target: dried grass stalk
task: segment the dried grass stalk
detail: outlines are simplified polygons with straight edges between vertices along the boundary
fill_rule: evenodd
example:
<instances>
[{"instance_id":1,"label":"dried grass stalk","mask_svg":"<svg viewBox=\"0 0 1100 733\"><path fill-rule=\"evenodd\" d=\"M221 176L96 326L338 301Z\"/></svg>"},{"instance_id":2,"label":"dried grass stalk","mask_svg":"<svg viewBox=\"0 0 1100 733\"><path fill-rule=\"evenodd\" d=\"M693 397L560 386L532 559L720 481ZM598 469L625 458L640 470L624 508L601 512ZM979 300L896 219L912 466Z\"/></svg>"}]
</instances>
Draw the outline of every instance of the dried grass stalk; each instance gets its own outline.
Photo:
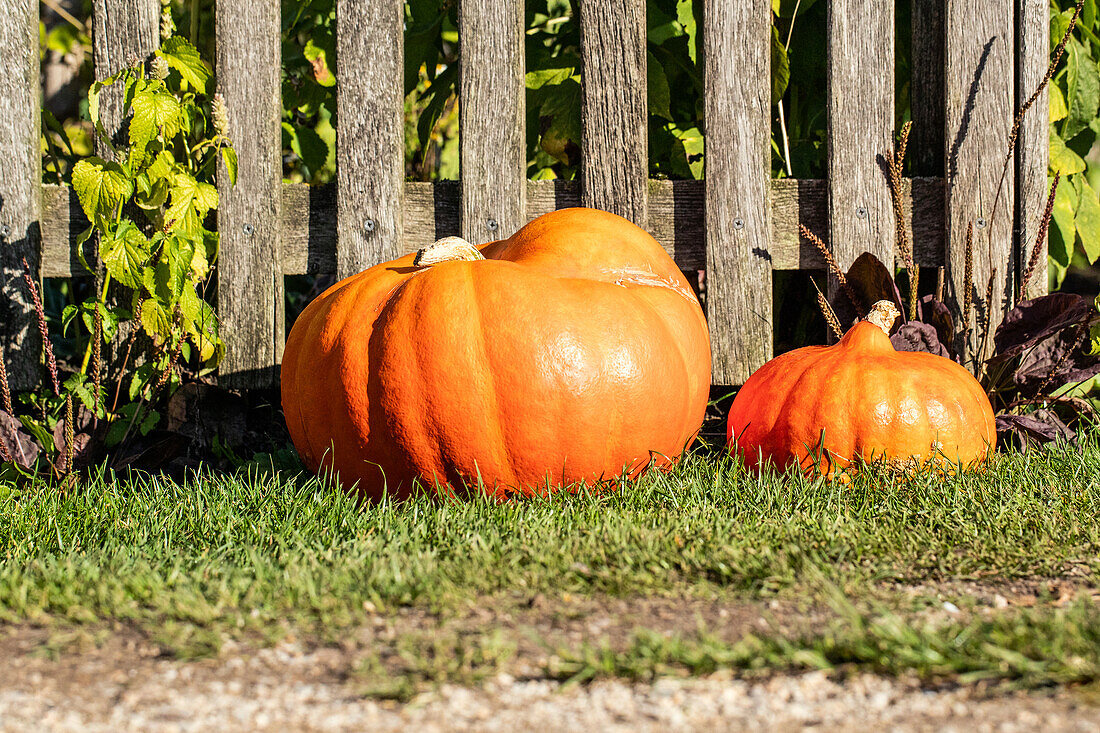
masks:
<instances>
[{"instance_id":1,"label":"dried grass stalk","mask_svg":"<svg viewBox=\"0 0 1100 733\"><path fill-rule=\"evenodd\" d=\"M42 340L45 353L47 367L55 394L60 396L60 391L57 366L48 332L47 323L45 314L37 284L32 276L27 260L23 257L22 261L23 269L23 277L28 287L37 316L39 330Z\"/></svg>"},{"instance_id":2,"label":"dried grass stalk","mask_svg":"<svg viewBox=\"0 0 1100 733\"><path fill-rule=\"evenodd\" d=\"M811 278L811 282L816 292L817 305L825 321L838 341L843 335L843 330L838 318L822 292Z\"/></svg>"},{"instance_id":3,"label":"dried grass stalk","mask_svg":"<svg viewBox=\"0 0 1100 733\"><path fill-rule=\"evenodd\" d=\"M916 266L914 254L908 235L904 207L903 184L903 166L912 122L906 122L900 132L897 150L889 162L889 184L895 222L895 244L896 254L906 268L910 276L909 303L909 320L915 320L917 315L917 304L919 297L919 270Z\"/></svg>"},{"instance_id":4,"label":"dried grass stalk","mask_svg":"<svg viewBox=\"0 0 1100 733\"><path fill-rule=\"evenodd\" d=\"M64 454L62 464L60 468L62 475L66 475L72 472L73 466L75 442L74 427L73 423L74 417L73 403L71 394L66 394L65 430L64 431L65 439Z\"/></svg>"},{"instance_id":5,"label":"dried grass stalk","mask_svg":"<svg viewBox=\"0 0 1100 733\"><path fill-rule=\"evenodd\" d=\"M836 261L831 251L819 237L808 229L805 225L799 223L799 230L802 237L811 243L820 254L826 263L828 269L834 276L857 312L861 317L866 311L866 307L854 290Z\"/></svg>"},{"instance_id":6,"label":"dried grass stalk","mask_svg":"<svg viewBox=\"0 0 1100 733\"><path fill-rule=\"evenodd\" d=\"M2 398L0 405L7 413L14 416L14 412L5 361L6 356L0 347L0 398Z\"/></svg>"},{"instance_id":7,"label":"dried grass stalk","mask_svg":"<svg viewBox=\"0 0 1100 733\"><path fill-rule=\"evenodd\" d=\"M965 245L964 274L964 297L962 314L964 323L966 323L968 330L971 317L973 313L973 298L972 293L974 288L973 277L973 222L968 223Z\"/></svg>"},{"instance_id":8,"label":"dried grass stalk","mask_svg":"<svg viewBox=\"0 0 1100 733\"><path fill-rule=\"evenodd\" d=\"M1027 265L1022 275L1019 290L1019 299L1026 299L1028 294L1028 287L1030 280L1039 264L1040 258L1044 251L1042 244L1047 236L1056 194L1060 181L1060 173L1056 173L1050 190L1046 204Z\"/></svg>"}]
</instances>

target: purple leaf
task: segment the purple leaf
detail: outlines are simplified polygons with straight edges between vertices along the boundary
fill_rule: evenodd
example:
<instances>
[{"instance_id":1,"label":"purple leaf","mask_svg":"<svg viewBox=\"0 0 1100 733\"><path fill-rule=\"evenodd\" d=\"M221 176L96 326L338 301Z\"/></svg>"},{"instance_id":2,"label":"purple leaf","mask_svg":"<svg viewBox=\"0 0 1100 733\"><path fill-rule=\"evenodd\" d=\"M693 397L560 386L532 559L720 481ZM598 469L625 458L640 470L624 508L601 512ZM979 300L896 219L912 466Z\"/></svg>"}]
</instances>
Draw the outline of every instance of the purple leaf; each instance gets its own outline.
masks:
<instances>
[{"instance_id":1,"label":"purple leaf","mask_svg":"<svg viewBox=\"0 0 1100 733\"><path fill-rule=\"evenodd\" d=\"M1025 449L1033 443L1041 444L1059 440L1076 441L1076 433L1070 428L1051 410L1043 408L1032 413L1022 415L1004 414L996 415L996 427L998 436L1002 443Z\"/></svg>"},{"instance_id":2,"label":"purple leaf","mask_svg":"<svg viewBox=\"0 0 1100 733\"><path fill-rule=\"evenodd\" d=\"M922 352L950 358L950 354L940 340L936 328L929 324L917 321L911 321L902 325L891 337L891 342L897 351Z\"/></svg>"},{"instance_id":3,"label":"purple leaf","mask_svg":"<svg viewBox=\"0 0 1100 733\"><path fill-rule=\"evenodd\" d=\"M1065 329L1075 327L1096 313L1091 301L1083 296L1067 293L1053 293L1048 295L1022 302L1010 311L996 331L994 338L998 361L1018 355L1048 337Z\"/></svg>"},{"instance_id":4,"label":"purple leaf","mask_svg":"<svg viewBox=\"0 0 1100 733\"><path fill-rule=\"evenodd\" d=\"M20 421L0 408L0 441L6 450L5 454L11 456L16 464L27 471L35 464L41 449L37 441L28 433L24 429Z\"/></svg>"},{"instance_id":5,"label":"purple leaf","mask_svg":"<svg viewBox=\"0 0 1100 733\"><path fill-rule=\"evenodd\" d=\"M1084 350L1079 327L1065 329L1058 333L1045 339L1024 353L1013 375L1013 381L1022 393L1036 392L1045 384L1048 391L1052 391L1066 384L1081 382L1100 373L1100 356L1090 356Z\"/></svg>"},{"instance_id":6,"label":"purple leaf","mask_svg":"<svg viewBox=\"0 0 1100 733\"><path fill-rule=\"evenodd\" d=\"M920 320L933 326L936 330L939 341L950 352L950 346L954 338L955 331L953 319L950 309L943 303L934 299L934 295L925 295L920 302Z\"/></svg>"}]
</instances>

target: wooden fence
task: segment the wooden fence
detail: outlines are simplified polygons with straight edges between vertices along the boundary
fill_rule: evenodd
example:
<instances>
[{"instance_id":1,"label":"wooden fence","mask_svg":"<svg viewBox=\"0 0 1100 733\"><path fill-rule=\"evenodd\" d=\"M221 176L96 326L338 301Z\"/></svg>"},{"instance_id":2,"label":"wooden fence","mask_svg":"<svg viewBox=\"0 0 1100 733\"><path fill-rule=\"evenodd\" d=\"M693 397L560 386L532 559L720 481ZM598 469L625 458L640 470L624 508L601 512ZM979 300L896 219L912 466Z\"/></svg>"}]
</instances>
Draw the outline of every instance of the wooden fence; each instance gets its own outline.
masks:
<instances>
[{"instance_id":1,"label":"wooden fence","mask_svg":"<svg viewBox=\"0 0 1100 733\"><path fill-rule=\"evenodd\" d=\"M578 0L583 72L581 170L580 182L526 181L523 0L460 0L461 73L459 82L461 182L406 183L403 160L403 0L337 0L337 181L332 187L283 184L281 175L280 4L277 0L216 0L216 86L228 104L230 132L239 154L239 182L231 188L221 175L217 311L228 352L221 367L222 381L238 388L273 384L284 344L283 278L290 274L353 273L456 232L477 244L510 235L531 218L556 208L580 204L616 212L648 229L684 269L705 269L716 384L738 384L772 355L772 270L822 268L820 256L797 238L800 221L825 237L843 267L865 250L893 262L894 221L887 186L875 158L891 150L895 119L894 0L828 0L827 180L770 179L770 0L704 0L705 181L648 180L645 0ZM1043 77L1049 54L1047 0L912 0L912 136L909 151L916 177L905 184L916 258L921 266L945 266L949 298L962 297L963 243L968 223L976 227L975 281L984 285L996 267L995 303L1011 299L1021 243L1033 241L1047 190L1047 99L1044 95L1024 122L1007 178L1000 176L1014 115ZM37 356L32 310L19 280L23 255L46 278L79 274L73 239L86 225L74 195L64 188L40 185L37 1L0 0L0 239L4 317L0 342L16 362L15 381L23 387L34 378ZM94 52L97 77L114 73L132 56L147 57L158 41L159 0L95 0ZM999 184L1002 200L997 218L991 210Z\"/></svg>"}]
</instances>

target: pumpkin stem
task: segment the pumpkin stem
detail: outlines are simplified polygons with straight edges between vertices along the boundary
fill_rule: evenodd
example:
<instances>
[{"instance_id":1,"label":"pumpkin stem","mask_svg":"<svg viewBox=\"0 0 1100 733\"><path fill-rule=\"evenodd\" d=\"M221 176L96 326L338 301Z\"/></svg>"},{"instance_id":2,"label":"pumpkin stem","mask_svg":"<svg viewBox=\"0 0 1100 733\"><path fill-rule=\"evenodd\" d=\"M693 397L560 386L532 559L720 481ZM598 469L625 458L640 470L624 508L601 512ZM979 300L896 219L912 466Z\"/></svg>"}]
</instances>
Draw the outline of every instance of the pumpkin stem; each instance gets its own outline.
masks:
<instances>
[{"instance_id":1,"label":"pumpkin stem","mask_svg":"<svg viewBox=\"0 0 1100 733\"><path fill-rule=\"evenodd\" d=\"M461 237L455 236L450 236L439 239L430 246L418 250L413 261L414 266L421 267L428 267L445 262L462 260L473 261L485 259L476 247Z\"/></svg>"},{"instance_id":2,"label":"pumpkin stem","mask_svg":"<svg viewBox=\"0 0 1100 733\"><path fill-rule=\"evenodd\" d=\"M875 303L870 310L864 320L878 326L889 337L894 322L902 314L892 301L882 300Z\"/></svg>"}]
</instances>

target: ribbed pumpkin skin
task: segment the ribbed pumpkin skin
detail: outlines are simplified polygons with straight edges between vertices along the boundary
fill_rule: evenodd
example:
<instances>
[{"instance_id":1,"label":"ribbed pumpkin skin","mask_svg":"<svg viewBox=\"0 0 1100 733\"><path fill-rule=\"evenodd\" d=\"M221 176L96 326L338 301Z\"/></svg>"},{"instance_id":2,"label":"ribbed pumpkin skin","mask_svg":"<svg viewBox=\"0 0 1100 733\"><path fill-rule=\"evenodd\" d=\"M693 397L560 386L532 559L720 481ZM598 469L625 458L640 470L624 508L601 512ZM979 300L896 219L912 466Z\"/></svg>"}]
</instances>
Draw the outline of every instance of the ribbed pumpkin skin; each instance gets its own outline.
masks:
<instances>
[{"instance_id":1,"label":"ribbed pumpkin skin","mask_svg":"<svg viewBox=\"0 0 1100 733\"><path fill-rule=\"evenodd\" d=\"M777 357L753 374L736 396L728 418L727 443L733 453L742 455L747 466L756 467L769 461L781 469L793 464L828 474L848 466L854 458L905 463L915 458L922 464L942 458L968 466L983 462L996 441L995 420L988 398L977 381L963 367L946 358L924 353L896 352L883 330L871 322L859 322L834 346L800 348Z\"/></svg>"},{"instance_id":2,"label":"ribbed pumpkin skin","mask_svg":"<svg viewBox=\"0 0 1100 733\"><path fill-rule=\"evenodd\" d=\"M429 268L414 268L412 254L369 269L335 284L308 306L295 323L286 346L282 370L282 403L293 442L310 470L335 469L344 487L356 483L362 496L409 495L416 477L427 486L481 482L492 494L529 493L580 481L640 473L654 453L659 463L677 457L693 440L703 420L710 382L710 352L707 326L698 302L682 274L656 241L630 222L606 212L570 208L539 217L512 237L480 248L486 260L445 262Z\"/></svg>"}]
</instances>

